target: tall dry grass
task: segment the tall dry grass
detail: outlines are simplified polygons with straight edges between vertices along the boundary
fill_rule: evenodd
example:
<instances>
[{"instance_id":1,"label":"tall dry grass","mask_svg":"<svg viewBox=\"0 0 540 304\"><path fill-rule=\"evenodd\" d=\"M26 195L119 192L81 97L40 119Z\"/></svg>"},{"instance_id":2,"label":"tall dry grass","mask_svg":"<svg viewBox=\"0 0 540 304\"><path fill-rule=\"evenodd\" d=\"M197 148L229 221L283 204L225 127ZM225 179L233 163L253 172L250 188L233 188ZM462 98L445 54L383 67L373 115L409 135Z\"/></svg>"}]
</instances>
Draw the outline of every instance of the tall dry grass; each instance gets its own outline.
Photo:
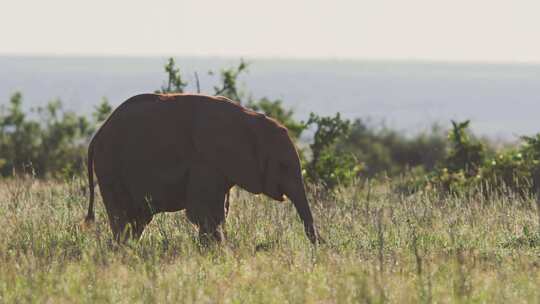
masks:
<instances>
[{"instance_id":1,"label":"tall dry grass","mask_svg":"<svg viewBox=\"0 0 540 304\"><path fill-rule=\"evenodd\" d=\"M154 303L341 303L451 303L455 302L502 303L540 303L540 242L539 213L534 200L511 195L490 197L469 195L443 196L436 193L426 193L407 196L396 194L388 183L378 183L371 187L361 184L341 189L333 199L321 190L311 189L309 193L318 225L327 243L316 248L310 245L291 204L274 202L264 197L241 192L233 196L231 212L226 225L228 240L224 245L201 249L196 242L196 232L183 213L158 214L139 242L118 247L112 240L103 206L98 201L96 225L84 230L79 225L87 206L84 190L85 182L77 179L65 182L18 178L0 180L0 302L77 303Z\"/></svg>"}]
</instances>

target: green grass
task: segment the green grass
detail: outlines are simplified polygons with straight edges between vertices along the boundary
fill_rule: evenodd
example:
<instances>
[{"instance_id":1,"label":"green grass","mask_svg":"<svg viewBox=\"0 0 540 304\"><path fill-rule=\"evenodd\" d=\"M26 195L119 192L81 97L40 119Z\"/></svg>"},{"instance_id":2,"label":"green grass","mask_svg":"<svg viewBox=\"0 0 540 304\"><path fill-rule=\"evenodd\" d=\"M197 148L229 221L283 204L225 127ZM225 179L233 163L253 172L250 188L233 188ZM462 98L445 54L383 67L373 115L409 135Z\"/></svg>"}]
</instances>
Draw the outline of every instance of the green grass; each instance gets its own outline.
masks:
<instances>
[{"instance_id":1,"label":"green grass","mask_svg":"<svg viewBox=\"0 0 540 304\"><path fill-rule=\"evenodd\" d=\"M226 226L228 241L223 245L201 250L196 242L197 232L181 212L157 215L139 242L117 247L112 240L103 206L98 198L96 224L86 230L79 225L86 211L87 200L84 194L84 181L58 182L27 179L0 179L0 303L22 302L55 303L165 303L382 303L454 302L493 303L540 303L540 244L539 213L534 200L510 196L486 198L469 195L441 197L433 193L402 196L391 191L389 186L381 183L369 191L363 185L342 189L335 199L329 199L319 191L309 191L318 226L327 243L315 249L307 240L292 204L275 202L263 197L240 192L232 194L231 209Z\"/></svg>"}]
</instances>

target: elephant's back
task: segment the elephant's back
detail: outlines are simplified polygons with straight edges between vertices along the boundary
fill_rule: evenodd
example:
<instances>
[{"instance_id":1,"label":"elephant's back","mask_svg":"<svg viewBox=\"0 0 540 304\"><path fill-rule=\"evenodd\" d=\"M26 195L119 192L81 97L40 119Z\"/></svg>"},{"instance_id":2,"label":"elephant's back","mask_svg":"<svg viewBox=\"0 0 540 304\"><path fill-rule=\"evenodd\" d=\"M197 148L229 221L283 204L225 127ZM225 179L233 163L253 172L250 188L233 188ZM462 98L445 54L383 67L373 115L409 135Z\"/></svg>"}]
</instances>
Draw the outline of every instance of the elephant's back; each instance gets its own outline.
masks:
<instances>
[{"instance_id":1,"label":"elephant's back","mask_svg":"<svg viewBox=\"0 0 540 304\"><path fill-rule=\"evenodd\" d=\"M163 120L168 120L186 121L192 114L194 100L191 96L154 94L141 94L132 97L120 104L113 112L103 126L105 127L112 122L116 124L120 121L129 124L134 123L143 124L156 123L156 120L163 122ZM114 125L108 127L118 127Z\"/></svg>"},{"instance_id":2,"label":"elephant's back","mask_svg":"<svg viewBox=\"0 0 540 304\"><path fill-rule=\"evenodd\" d=\"M164 121L175 121L181 124L191 124L196 112L203 112L203 117L208 112L220 112L226 115L230 115L230 112L242 113L245 109L234 102L224 97L220 96L215 97L199 94L154 94L148 93L134 96L121 103L111 114L101 128L117 128L118 122L121 121L129 125L136 122L140 124L159 124Z\"/></svg>"},{"instance_id":3,"label":"elephant's back","mask_svg":"<svg viewBox=\"0 0 540 304\"><path fill-rule=\"evenodd\" d=\"M176 151L184 154L191 147L193 130L196 120L206 120L202 123L211 123L211 112L217 112L221 115L228 115L232 112L241 112L242 108L229 100L222 97L215 97L192 94L141 94L132 97L120 104L111 114L94 136L91 145L96 146L96 153L112 154L111 149L115 154L122 153L127 159L134 158L138 161L150 160L151 156L157 156L162 155L166 157L172 154L171 151Z\"/></svg>"},{"instance_id":4,"label":"elephant's back","mask_svg":"<svg viewBox=\"0 0 540 304\"><path fill-rule=\"evenodd\" d=\"M159 94L142 94L130 98L118 106L111 114L95 135L95 139L100 140L111 140L114 136L116 142L121 142L129 138L149 139L158 135L158 137L166 141L165 135L168 133L188 128L191 123L192 111L192 102L188 99L181 99L181 102L171 102L161 99Z\"/></svg>"},{"instance_id":5,"label":"elephant's back","mask_svg":"<svg viewBox=\"0 0 540 304\"><path fill-rule=\"evenodd\" d=\"M154 94L143 94L132 97L117 107L93 138L91 145L94 153L95 170L98 178L119 177L147 176L149 178L156 178L155 174L162 172L164 168L181 168L192 156L191 130L193 123L193 117L192 98L184 98L173 101L160 99L160 95Z\"/></svg>"}]
</instances>

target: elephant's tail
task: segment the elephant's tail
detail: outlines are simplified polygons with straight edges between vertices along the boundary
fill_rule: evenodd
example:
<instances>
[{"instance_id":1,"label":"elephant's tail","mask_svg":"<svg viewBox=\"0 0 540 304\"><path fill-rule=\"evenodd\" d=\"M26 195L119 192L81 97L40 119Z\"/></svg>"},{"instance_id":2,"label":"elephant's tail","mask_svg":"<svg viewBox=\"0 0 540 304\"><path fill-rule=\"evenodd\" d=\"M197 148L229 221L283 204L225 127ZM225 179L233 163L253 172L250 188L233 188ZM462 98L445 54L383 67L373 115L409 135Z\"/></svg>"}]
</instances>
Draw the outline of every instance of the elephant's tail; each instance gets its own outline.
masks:
<instances>
[{"instance_id":1,"label":"elephant's tail","mask_svg":"<svg viewBox=\"0 0 540 304\"><path fill-rule=\"evenodd\" d=\"M93 146L93 140L89 143L88 152L87 164L88 176L89 198L89 202L88 211L85 219L85 223L90 224L88 223L94 222L95 218L94 211L94 193L95 187L94 183L93 160L93 153L94 155Z\"/></svg>"}]
</instances>

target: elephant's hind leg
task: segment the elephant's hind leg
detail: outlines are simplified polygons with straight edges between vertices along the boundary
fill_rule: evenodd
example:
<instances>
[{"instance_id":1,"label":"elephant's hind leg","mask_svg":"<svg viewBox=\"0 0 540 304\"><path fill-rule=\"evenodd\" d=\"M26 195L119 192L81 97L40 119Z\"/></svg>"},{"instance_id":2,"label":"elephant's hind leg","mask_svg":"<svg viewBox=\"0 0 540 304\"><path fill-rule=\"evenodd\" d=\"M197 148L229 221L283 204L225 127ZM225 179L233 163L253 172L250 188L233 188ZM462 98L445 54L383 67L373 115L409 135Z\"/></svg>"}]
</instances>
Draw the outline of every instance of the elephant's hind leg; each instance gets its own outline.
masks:
<instances>
[{"instance_id":1,"label":"elephant's hind leg","mask_svg":"<svg viewBox=\"0 0 540 304\"><path fill-rule=\"evenodd\" d=\"M150 206L150 202L145 199L146 198L135 199L128 189L124 184L118 183L115 188L115 194L121 204L125 218L124 227L120 231L123 235L125 239L139 240L145 228L151 221L153 217Z\"/></svg>"},{"instance_id":2,"label":"elephant's hind leg","mask_svg":"<svg viewBox=\"0 0 540 304\"><path fill-rule=\"evenodd\" d=\"M148 207L143 204L135 202L125 187L118 183L117 183L100 188L107 212L111 229L114 237L119 242L124 242L130 239L138 240L142 234L146 226L152 220L152 215Z\"/></svg>"},{"instance_id":3,"label":"elephant's hind leg","mask_svg":"<svg viewBox=\"0 0 540 304\"><path fill-rule=\"evenodd\" d=\"M122 211L119 205L120 203L115 195L114 184L100 184L100 190L107 213L108 218L110 227L114 237L118 241L120 241L121 232L124 228L126 224L125 214Z\"/></svg>"}]
</instances>

